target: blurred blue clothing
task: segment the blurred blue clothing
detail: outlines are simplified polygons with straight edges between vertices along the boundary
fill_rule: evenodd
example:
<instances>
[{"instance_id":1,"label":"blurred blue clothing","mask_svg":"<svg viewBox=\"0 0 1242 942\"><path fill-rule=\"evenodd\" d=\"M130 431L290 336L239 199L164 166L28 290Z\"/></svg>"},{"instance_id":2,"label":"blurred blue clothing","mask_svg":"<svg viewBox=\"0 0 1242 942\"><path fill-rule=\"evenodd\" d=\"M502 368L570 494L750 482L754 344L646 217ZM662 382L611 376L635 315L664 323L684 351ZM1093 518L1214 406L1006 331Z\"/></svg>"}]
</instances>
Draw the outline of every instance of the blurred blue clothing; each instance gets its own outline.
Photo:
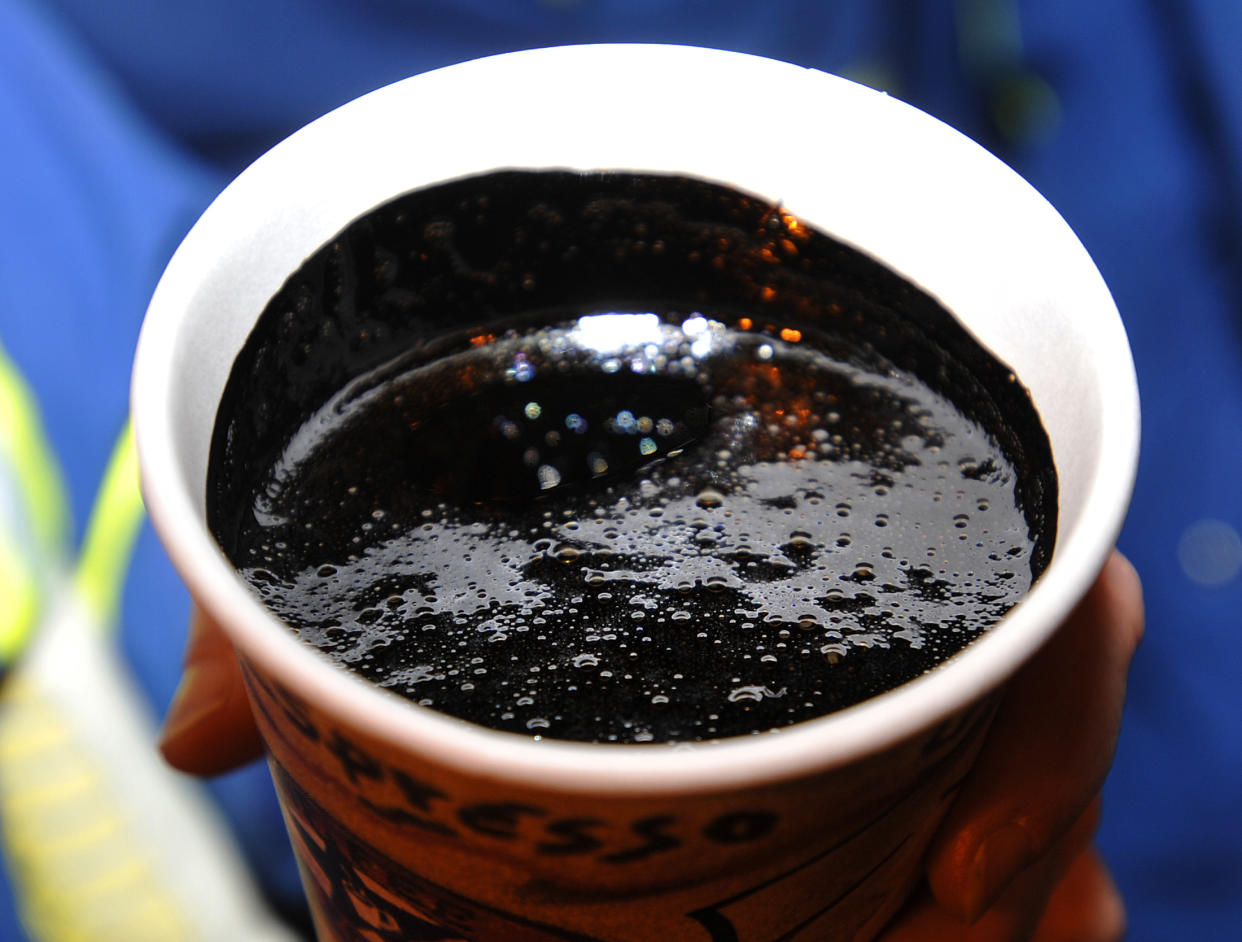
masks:
<instances>
[{"instance_id":1,"label":"blurred blue clothing","mask_svg":"<svg viewBox=\"0 0 1242 942\"><path fill-rule=\"evenodd\" d=\"M370 88L440 65L510 49L588 41L671 41L748 51L864 79L934 114L990 147L1044 193L1079 234L1113 291L1134 347L1144 407L1144 443L1135 501L1121 544L1145 578L1150 626L1133 671L1130 700L1098 841L1128 902L1134 940L1234 939L1242 922L1242 692L1242 638L1236 613L1242 609L1242 493L1235 470L1242 453L1242 63L1242 6L1204 0L1076 3L1065 0L919 0L909 3L705 0L173 0L159 5L130 0L0 0L0 240L0 338L38 393L53 443L65 467L79 533L126 408L129 363L145 304L165 262L198 213L242 166L295 128ZM124 602L123 647L157 712L167 706L178 674L187 606L186 596L149 531L140 540ZM296 914L301 897L265 769L256 766L213 784L271 899ZM0 903L0 939L23 939L7 899ZM738 117L761 128L762 114Z\"/></svg>"}]
</instances>

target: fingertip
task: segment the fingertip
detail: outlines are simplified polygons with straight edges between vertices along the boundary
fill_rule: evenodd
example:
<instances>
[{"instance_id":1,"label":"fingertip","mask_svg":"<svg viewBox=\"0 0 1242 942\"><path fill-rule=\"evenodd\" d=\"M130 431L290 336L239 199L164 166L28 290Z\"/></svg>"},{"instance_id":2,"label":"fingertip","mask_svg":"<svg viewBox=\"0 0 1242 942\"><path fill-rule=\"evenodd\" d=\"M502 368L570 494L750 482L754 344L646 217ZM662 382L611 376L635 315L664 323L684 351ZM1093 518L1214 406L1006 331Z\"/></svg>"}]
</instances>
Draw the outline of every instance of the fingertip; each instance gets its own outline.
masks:
<instances>
[{"instance_id":1,"label":"fingertip","mask_svg":"<svg viewBox=\"0 0 1242 942\"><path fill-rule=\"evenodd\" d=\"M1127 637L1135 648L1140 643L1145 629L1145 610L1142 581L1137 570L1128 558L1119 551L1114 550L1107 561L1098 582L1116 613L1116 617Z\"/></svg>"},{"instance_id":2,"label":"fingertip","mask_svg":"<svg viewBox=\"0 0 1242 942\"><path fill-rule=\"evenodd\" d=\"M1123 585L1128 594L1142 595L1141 578L1136 568L1126 555L1115 548L1110 554L1105 564L1105 569L1109 571L1111 577Z\"/></svg>"},{"instance_id":3,"label":"fingertip","mask_svg":"<svg viewBox=\"0 0 1242 942\"><path fill-rule=\"evenodd\" d=\"M1020 816L975 821L946 845L934 851L929 861L928 883L939 906L970 926L979 921L1029 868L1041 861L1059 871L1088 844L1098 828L1101 815L1101 801L1097 794L1064 831L1049 831L1046 822Z\"/></svg>"},{"instance_id":4,"label":"fingertip","mask_svg":"<svg viewBox=\"0 0 1242 942\"><path fill-rule=\"evenodd\" d=\"M178 770L199 776L216 775L251 761L262 754L263 746L253 719L241 672L232 649L214 622L196 610L192 620L182 677L168 709L159 736L158 746L166 761Z\"/></svg>"},{"instance_id":5,"label":"fingertip","mask_svg":"<svg viewBox=\"0 0 1242 942\"><path fill-rule=\"evenodd\" d=\"M1126 936L1127 918L1124 901L1108 870L1094 850L1087 848L1073 861L1064 878L1052 894L1033 938L1033 942L1118 942Z\"/></svg>"},{"instance_id":6,"label":"fingertip","mask_svg":"<svg viewBox=\"0 0 1242 942\"><path fill-rule=\"evenodd\" d=\"M1127 921L1124 903L1106 867L1090 846L1071 851L1072 837L1062 853L1039 861L1024 870L995 903L972 924L944 910L930 894L918 893L881 937L884 942L994 942L999 939L1029 939L1033 942L1119 942L1125 935Z\"/></svg>"},{"instance_id":7,"label":"fingertip","mask_svg":"<svg viewBox=\"0 0 1242 942\"><path fill-rule=\"evenodd\" d=\"M968 924L973 924L987 911L1018 874L1033 862L1035 855L1032 838L1019 823L1006 823L990 833L977 845L970 864L956 892L945 891L942 901L943 905Z\"/></svg>"}]
</instances>

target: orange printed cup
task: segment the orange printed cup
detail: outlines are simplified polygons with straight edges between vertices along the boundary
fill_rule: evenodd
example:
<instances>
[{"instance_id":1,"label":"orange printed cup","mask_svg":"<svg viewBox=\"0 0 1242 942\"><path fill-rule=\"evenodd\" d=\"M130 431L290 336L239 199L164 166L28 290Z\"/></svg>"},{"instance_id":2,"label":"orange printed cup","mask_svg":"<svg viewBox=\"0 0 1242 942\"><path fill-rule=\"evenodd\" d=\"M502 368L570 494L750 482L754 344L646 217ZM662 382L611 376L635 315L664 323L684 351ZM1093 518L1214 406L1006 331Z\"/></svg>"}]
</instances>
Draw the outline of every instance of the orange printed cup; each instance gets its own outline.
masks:
<instances>
[{"instance_id":1,"label":"orange printed cup","mask_svg":"<svg viewBox=\"0 0 1242 942\"><path fill-rule=\"evenodd\" d=\"M513 53L430 72L367 95L300 130L247 169L209 208L172 259L151 303L136 358L132 401L145 495L153 523L195 600L224 627L238 652L320 936L324 940L439 939L502 940L866 940L878 933L919 880L921 855L975 758L1002 686L1062 621L1098 573L1123 521L1136 466L1138 399L1127 342L1112 300L1089 257L1057 213L1012 171L960 134L894 99L832 76L765 59L692 47L582 46ZM1056 553L1034 588L993 630L933 671L857 706L769 734L680 747L543 741L475 726L391 696L336 666L292 635L242 582L207 530L204 489L213 423L230 368L263 307L300 263L348 223L399 194L495 170L548 168L683 175L722 184L795 209L800 219L872 256L934 296L1024 381L1047 429L1060 486Z\"/></svg>"}]
</instances>

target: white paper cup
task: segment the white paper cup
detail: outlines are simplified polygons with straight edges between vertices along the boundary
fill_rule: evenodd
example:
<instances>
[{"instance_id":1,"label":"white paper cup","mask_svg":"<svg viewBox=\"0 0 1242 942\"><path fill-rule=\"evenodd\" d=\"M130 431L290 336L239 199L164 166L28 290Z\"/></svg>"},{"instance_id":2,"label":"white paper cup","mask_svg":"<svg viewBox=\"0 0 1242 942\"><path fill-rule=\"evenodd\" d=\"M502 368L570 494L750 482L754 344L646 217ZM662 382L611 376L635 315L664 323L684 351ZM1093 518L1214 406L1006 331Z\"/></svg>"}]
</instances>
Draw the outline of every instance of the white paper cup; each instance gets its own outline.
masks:
<instances>
[{"instance_id":1,"label":"white paper cup","mask_svg":"<svg viewBox=\"0 0 1242 942\"><path fill-rule=\"evenodd\" d=\"M259 159L215 200L172 259L151 303L137 352L132 403L147 507L167 550L194 597L228 632L242 660L322 939L408 938L428 922L461 939L869 939L891 917L918 879L921 855L981 744L997 691L1049 636L1093 581L1120 530L1134 478L1139 428L1136 386L1127 341L1109 293L1084 249L1057 213L1011 170L959 133L890 97L829 75L747 55L674 46L585 46L514 53L438 70L376 91L314 122ZM535 741L470 725L386 694L342 670L298 640L259 603L214 542L205 523L205 476L216 409L233 361L267 301L304 259L352 220L400 193L499 168L614 169L685 175L718 182L790 207L802 220L884 262L942 302L1028 386L1048 433L1059 478L1059 521L1054 559L1027 597L997 627L938 669L858 706L781 731L686 749Z\"/></svg>"}]
</instances>

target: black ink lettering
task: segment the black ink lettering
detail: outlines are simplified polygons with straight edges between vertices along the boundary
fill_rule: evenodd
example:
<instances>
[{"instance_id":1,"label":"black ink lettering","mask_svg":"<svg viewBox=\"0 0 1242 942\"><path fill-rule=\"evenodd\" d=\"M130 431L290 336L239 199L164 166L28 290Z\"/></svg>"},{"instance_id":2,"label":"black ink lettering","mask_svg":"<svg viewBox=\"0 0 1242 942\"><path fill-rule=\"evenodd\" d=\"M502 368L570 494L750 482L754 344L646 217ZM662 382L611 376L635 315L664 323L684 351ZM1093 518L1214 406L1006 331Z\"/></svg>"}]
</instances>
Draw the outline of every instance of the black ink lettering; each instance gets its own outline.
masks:
<instances>
[{"instance_id":1,"label":"black ink lettering","mask_svg":"<svg viewBox=\"0 0 1242 942\"><path fill-rule=\"evenodd\" d=\"M520 819L524 816L544 817L547 811L536 807L514 803L497 803L472 805L461 808L457 812L459 820L467 827L478 833L504 840L510 840L516 837Z\"/></svg>"},{"instance_id":2,"label":"black ink lettering","mask_svg":"<svg viewBox=\"0 0 1242 942\"><path fill-rule=\"evenodd\" d=\"M246 679L253 687L263 691L270 699L276 703L292 725L312 742L319 740L319 731L309 718L304 702L284 688L269 681L247 664L243 664L243 671ZM254 697L255 700L264 716L273 726L277 726L271 713L260 697Z\"/></svg>"},{"instance_id":3,"label":"black ink lettering","mask_svg":"<svg viewBox=\"0 0 1242 942\"><path fill-rule=\"evenodd\" d=\"M381 781L384 777L384 770L379 761L364 752L356 745L342 736L339 732L335 732L331 740L328 744L328 748L341 764L342 769L352 784L358 784L361 777L373 781Z\"/></svg>"},{"instance_id":4,"label":"black ink lettering","mask_svg":"<svg viewBox=\"0 0 1242 942\"><path fill-rule=\"evenodd\" d=\"M319 875L308 885L332 938L372 940L376 942L412 942L416 940L505 940L509 942L604 942L596 937L528 920L520 915L465 897L412 871L364 843L306 795L278 765L272 769L292 820L291 834Z\"/></svg>"},{"instance_id":5,"label":"black ink lettering","mask_svg":"<svg viewBox=\"0 0 1242 942\"><path fill-rule=\"evenodd\" d=\"M443 800L449 798L444 792L435 786L419 781L407 773L397 769L389 769L390 774L401 790L407 802L412 806L422 811L430 811L432 800Z\"/></svg>"},{"instance_id":6,"label":"black ink lettering","mask_svg":"<svg viewBox=\"0 0 1242 942\"><path fill-rule=\"evenodd\" d=\"M715 843L724 844L744 843L761 839L771 833L779 819L775 813L766 811L744 811L722 815L714 819L705 826L702 832L705 838Z\"/></svg>"},{"instance_id":7,"label":"black ink lettering","mask_svg":"<svg viewBox=\"0 0 1242 942\"><path fill-rule=\"evenodd\" d=\"M559 819L548 824L545 829L548 834L565 839L559 842L545 841L536 844L536 851L541 854L552 856L565 856L589 853L601 847L603 843L600 839L587 832L588 828L596 827L605 823L595 818L583 817Z\"/></svg>"},{"instance_id":8,"label":"black ink lettering","mask_svg":"<svg viewBox=\"0 0 1242 942\"><path fill-rule=\"evenodd\" d=\"M251 698L253 704L257 711L268 724L275 727L276 723L269 705L267 698L256 694ZM256 678L252 678L255 687L261 689L274 700L275 698L266 686Z\"/></svg>"},{"instance_id":9,"label":"black ink lettering","mask_svg":"<svg viewBox=\"0 0 1242 942\"><path fill-rule=\"evenodd\" d=\"M845 890L835 899L827 903L786 934L786 938L791 939L815 922L832 912L839 904L861 887L893 859L909 839L910 835L906 835L870 870L851 886Z\"/></svg>"},{"instance_id":10,"label":"black ink lettering","mask_svg":"<svg viewBox=\"0 0 1242 942\"><path fill-rule=\"evenodd\" d=\"M313 742L319 740L319 731L309 716L309 712L304 702L297 696L282 686L274 685L277 696L283 712L293 726L308 739Z\"/></svg>"},{"instance_id":11,"label":"black ink lettering","mask_svg":"<svg viewBox=\"0 0 1242 942\"><path fill-rule=\"evenodd\" d=\"M624 864L644 860L659 853L666 852L681 846L681 841L664 830L676 820L672 816L662 815L640 819L632 824L631 829L634 834L645 839L644 843L632 848L600 857L603 862L613 864Z\"/></svg>"},{"instance_id":12,"label":"black ink lettering","mask_svg":"<svg viewBox=\"0 0 1242 942\"><path fill-rule=\"evenodd\" d=\"M445 925L458 928L467 938L476 934L475 923L476 912L467 906L458 904L453 900L443 897L437 897L429 900L429 914Z\"/></svg>"},{"instance_id":13,"label":"black ink lettering","mask_svg":"<svg viewBox=\"0 0 1242 942\"><path fill-rule=\"evenodd\" d=\"M457 832L451 827L441 822L420 816L400 807L380 805L365 798L360 797L360 801L373 812L386 820L399 825L413 826L437 834L445 836L456 836Z\"/></svg>"},{"instance_id":14,"label":"black ink lettering","mask_svg":"<svg viewBox=\"0 0 1242 942\"><path fill-rule=\"evenodd\" d=\"M788 888L780 885L804 870L824 860L831 851L818 854L787 872L711 905L687 914L707 930L713 942L739 942L738 928L729 914L729 908L776 888L776 899ZM824 902L795 926L779 936L779 940L792 940L813 923L830 913L843 901L857 891L894 858L909 839L908 834L900 840L874 865L830 900ZM754 925L743 925L742 929L749 932L754 929ZM765 936L771 938L771 926ZM821 938L822 934L808 937Z\"/></svg>"},{"instance_id":15,"label":"black ink lettering","mask_svg":"<svg viewBox=\"0 0 1242 942\"><path fill-rule=\"evenodd\" d=\"M692 918L699 922L709 934L712 942L739 942L739 936L733 924L723 913L713 908L707 908L687 914Z\"/></svg>"}]
</instances>

